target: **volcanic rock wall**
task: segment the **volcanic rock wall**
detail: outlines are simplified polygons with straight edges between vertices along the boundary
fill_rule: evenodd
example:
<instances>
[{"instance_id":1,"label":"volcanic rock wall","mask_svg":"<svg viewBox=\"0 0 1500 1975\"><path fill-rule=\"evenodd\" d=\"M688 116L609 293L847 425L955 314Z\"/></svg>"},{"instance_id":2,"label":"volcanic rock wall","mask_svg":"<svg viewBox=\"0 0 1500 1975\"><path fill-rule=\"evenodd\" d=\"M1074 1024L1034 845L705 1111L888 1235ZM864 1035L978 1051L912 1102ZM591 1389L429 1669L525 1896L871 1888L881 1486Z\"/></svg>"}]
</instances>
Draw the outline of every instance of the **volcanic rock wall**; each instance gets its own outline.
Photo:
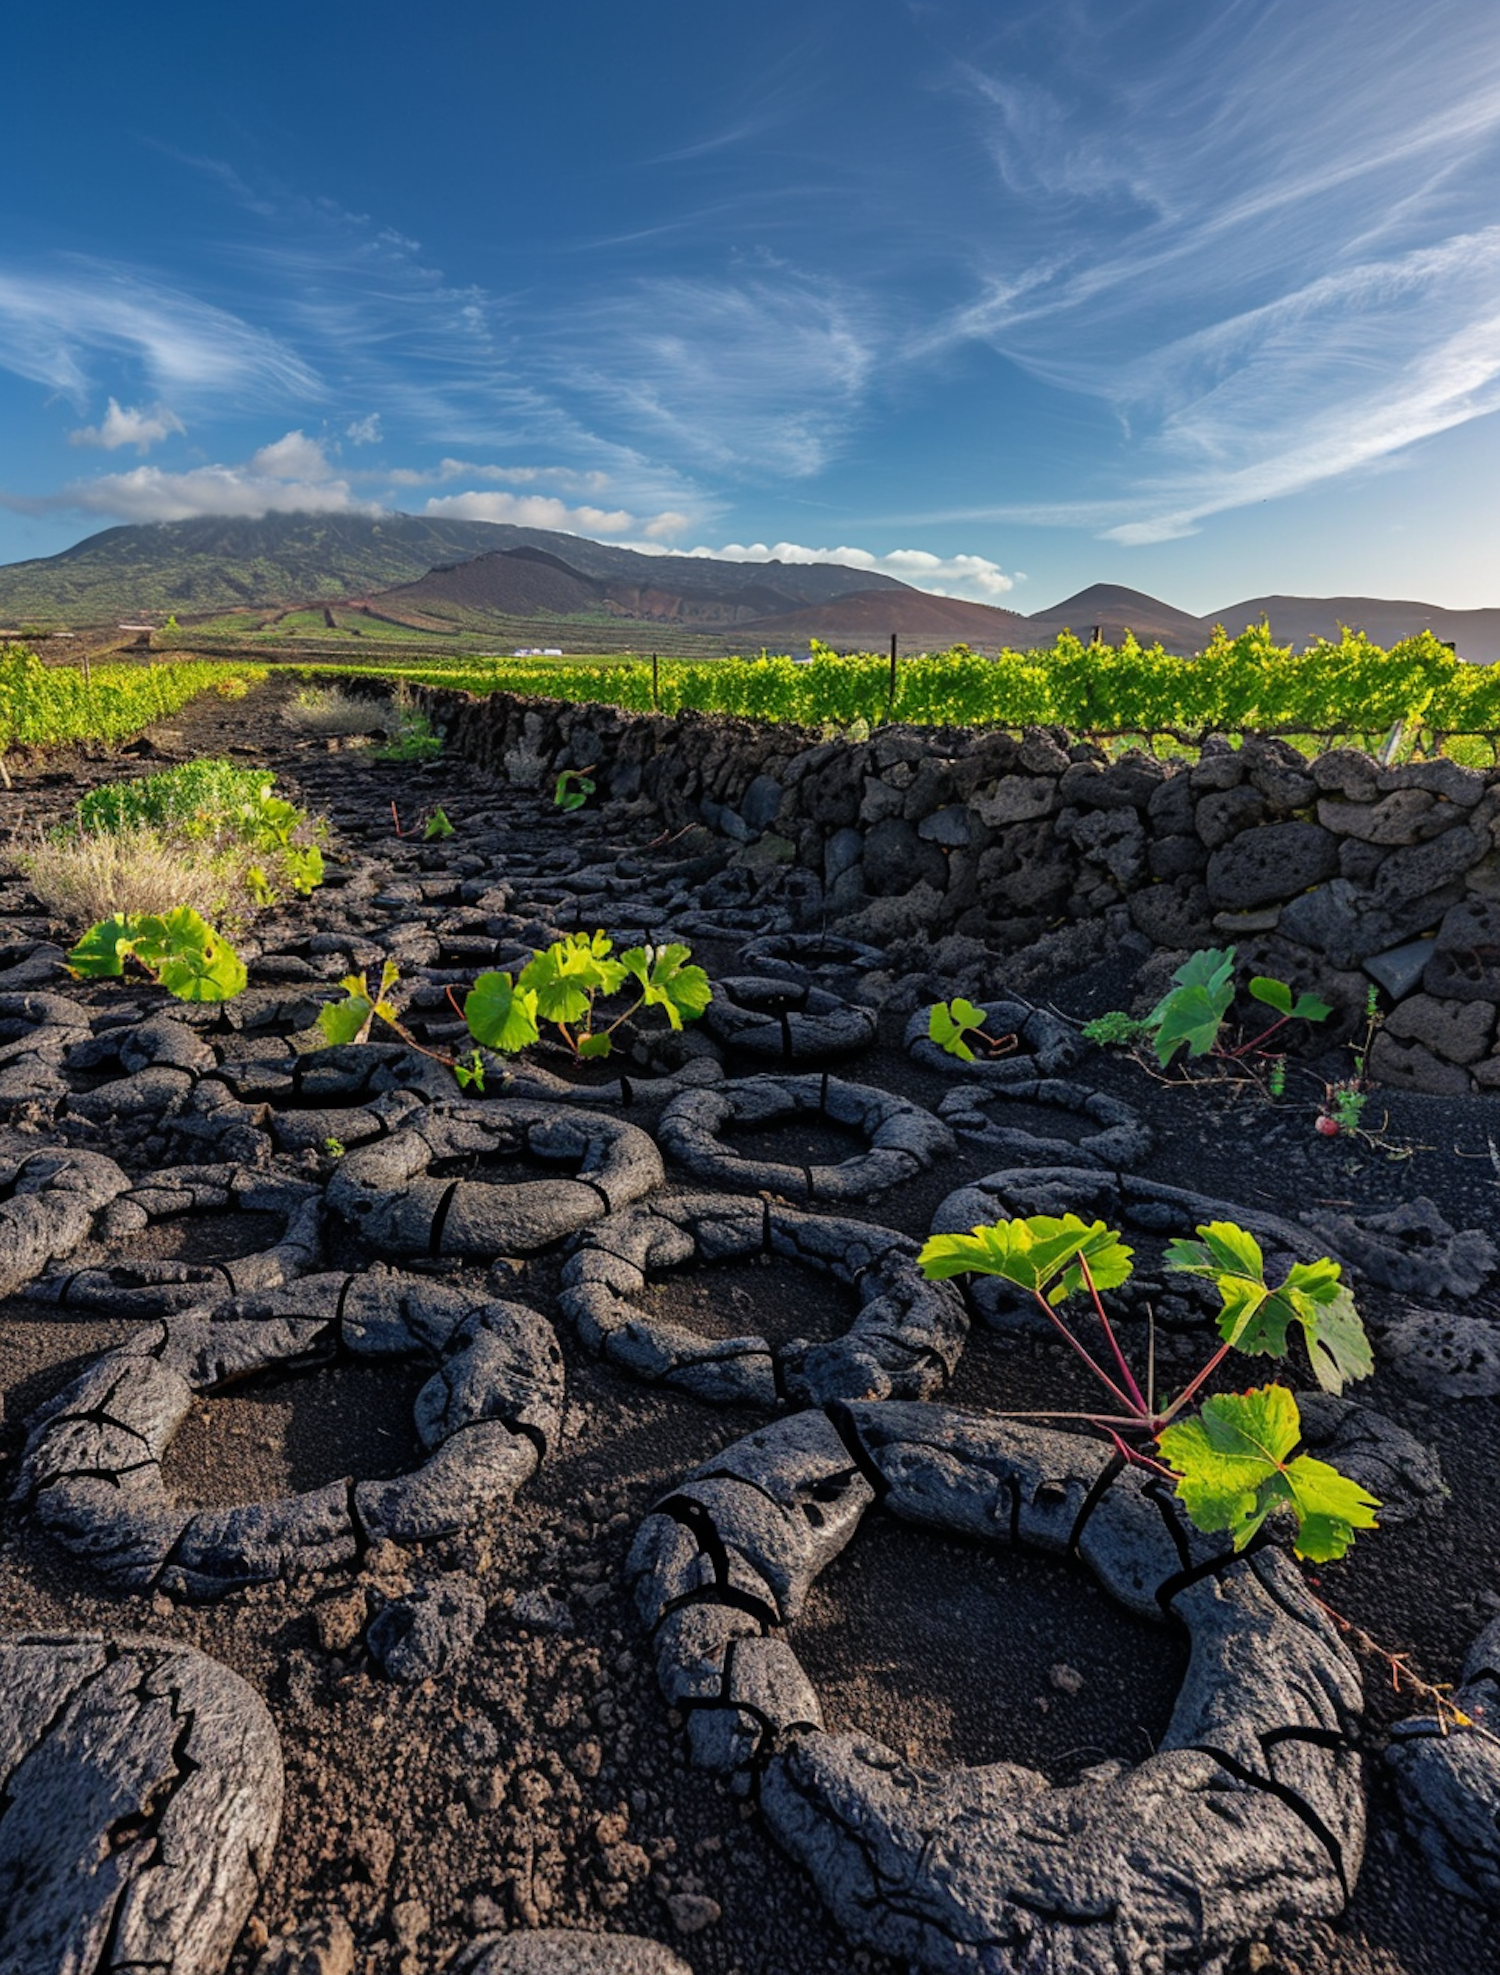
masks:
<instances>
[{"instance_id":1,"label":"volcanic rock wall","mask_svg":"<svg viewBox=\"0 0 1500 1975\"><path fill-rule=\"evenodd\" d=\"M655 811L672 830L698 821L732 842L747 865L797 864L821 881L823 909L845 932L877 942L959 933L1012 953L1066 922L1099 919L1169 950L1235 943L1242 962L1358 1011L1373 976L1395 1003L1372 1052L1371 1072L1387 1083L1448 1094L1500 1089L1500 770L1482 774L1441 759L1384 769L1363 753L1335 750L1310 762L1283 741L1209 742L1196 764L1164 763L1138 752L1114 761L1059 729L1029 729L1022 737L970 729L883 728L867 741L824 740L803 729L691 714L643 717L596 705L426 691L422 704L459 752L512 782L547 787L562 767L589 768L604 799Z\"/></svg>"}]
</instances>

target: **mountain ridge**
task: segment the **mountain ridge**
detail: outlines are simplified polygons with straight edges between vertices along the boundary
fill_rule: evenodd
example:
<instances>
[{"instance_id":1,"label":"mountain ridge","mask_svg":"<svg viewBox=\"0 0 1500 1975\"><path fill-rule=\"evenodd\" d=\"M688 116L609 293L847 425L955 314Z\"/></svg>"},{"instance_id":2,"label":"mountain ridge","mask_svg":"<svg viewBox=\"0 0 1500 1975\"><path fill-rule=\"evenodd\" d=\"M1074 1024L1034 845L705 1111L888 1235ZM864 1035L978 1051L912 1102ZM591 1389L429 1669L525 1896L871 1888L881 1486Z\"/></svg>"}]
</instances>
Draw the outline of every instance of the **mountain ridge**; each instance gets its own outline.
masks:
<instances>
[{"instance_id":1,"label":"mountain ridge","mask_svg":"<svg viewBox=\"0 0 1500 1975\"><path fill-rule=\"evenodd\" d=\"M1476 663L1500 662L1500 608L1454 610L1411 599L1267 594L1198 615L1124 585L1098 582L1031 614L936 594L877 572L835 563L734 562L710 557L642 553L559 531L392 513L369 515L292 514L123 525L97 532L55 555L0 566L0 623L100 623L171 612L202 618L230 609L292 610L302 605L345 604L378 618L407 612L414 632L452 627L503 638L500 620L537 619L576 646L588 624L661 626L760 643L823 641L880 650L893 633L905 648L963 640L979 648L1049 644L1062 629L1116 643L1125 631L1183 654L1199 650L1221 623L1231 634L1266 617L1278 642L1301 647L1321 637L1336 641L1345 623L1384 646L1427 629Z\"/></svg>"}]
</instances>

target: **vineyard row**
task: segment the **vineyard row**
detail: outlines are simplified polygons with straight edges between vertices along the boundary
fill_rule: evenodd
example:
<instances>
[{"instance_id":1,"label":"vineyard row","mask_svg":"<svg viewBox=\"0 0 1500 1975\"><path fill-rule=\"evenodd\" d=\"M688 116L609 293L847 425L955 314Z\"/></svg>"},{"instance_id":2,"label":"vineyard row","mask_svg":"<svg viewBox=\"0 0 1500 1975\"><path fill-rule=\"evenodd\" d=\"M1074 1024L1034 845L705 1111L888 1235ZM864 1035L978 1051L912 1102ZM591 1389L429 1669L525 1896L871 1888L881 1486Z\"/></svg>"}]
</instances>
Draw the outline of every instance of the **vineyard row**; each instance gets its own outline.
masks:
<instances>
[{"instance_id":1,"label":"vineyard row","mask_svg":"<svg viewBox=\"0 0 1500 1975\"><path fill-rule=\"evenodd\" d=\"M964 648L892 662L885 655L839 656L815 645L810 662L773 657L692 663L639 661L617 665L541 664L502 659L398 670L416 683L606 703L634 712L693 710L811 726L898 721L921 725L1061 726L1076 734L1170 736L1192 747L1212 733L1271 732L1332 738L1382 734L1398 722L1433 746L1452 736L1500 736L1500 669L1468 664L1427 633L1383 649L1354 632L1299 652L1276 645L1263 626L1231 639L1220 633L1199 656L1181 659L1127 637L1120 645L1086 645L1066 633L1048 650L979 656Z\"/></svg>"}]
</instances>

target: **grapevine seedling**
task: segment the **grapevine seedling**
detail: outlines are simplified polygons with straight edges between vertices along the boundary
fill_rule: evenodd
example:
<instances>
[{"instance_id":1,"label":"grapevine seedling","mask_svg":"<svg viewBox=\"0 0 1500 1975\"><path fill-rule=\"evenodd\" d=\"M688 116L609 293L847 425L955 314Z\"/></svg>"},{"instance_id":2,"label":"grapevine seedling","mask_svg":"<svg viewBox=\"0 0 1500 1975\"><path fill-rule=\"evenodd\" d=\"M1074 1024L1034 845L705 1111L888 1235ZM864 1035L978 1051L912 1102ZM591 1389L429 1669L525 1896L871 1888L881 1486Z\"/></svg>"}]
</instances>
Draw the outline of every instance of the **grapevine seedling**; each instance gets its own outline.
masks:
<instances>
[{"instance_id":1,"label":"grapevine seedling","mask_svg":"<svg viewBox=\"0 0 1500 1975\"><path fill-rule=\"evenodd\" d=\"M427 818L422 834L424 841L441 841L450 838L456 834L455 827L441 807L436 807Z\"/></svg>"},{"instance_id":2,"label":"grapevine seedling","mask_svg":"<svg viewBox=\"0 0 1500 1975\"><path fill-rule=\"evenodd\" d=\"M1194 1059L1212 1055L1226 1062L1237 1063L1264 1052L1265 1043L1293 1020L1323 1021L1332 1013L1330 1005L1313 994L1294 995L1289 985L1272 977L1254 976L1247 985L1250 996L1271 1010L1276 1018L1252 1038L1227 1047L1220 1038L1234 995L1235 948L1198 950L1173 973L1172 986L1140 1023L1120 1011L1110 1011L1084 1027L1085 1038L1103 1044L1148 1039L1163 1069L1167 1069L1180 1048Z\"/></svg>"},{"instance_id":3,"label":"grapevine seedling","mask_svg":"<svg viewBox=\"0 0 1500 1975\"><path fill-rule=\"evenodd\" d=\"M184 905L163 914L115 914L88 929L67 956L67 967L76 979L122 978L127 960L133 960L177 998L196 1003L217 1003L239 994L247 984L247 969L230 946L195 910Z\"/></svg>"},{"instance_id":4,"label":"grapevine seedling","mask_svg":"<svg viewBox=\"0 0 1500 1975\"><path fill-rule=\"evenodd\" d=\"M1131 1252L1113 1229L1069 1215L1016 1219L929 1238L918 1259L929 1280L974 1273L996 1276L1027 1293L1108 1394L1111 1410L1081 1414L1049 1413L1042 1417L1083 1419L1112 1443L1121 1459L1172 1484L1188 1515L1204 1533L1229 1532L1236 1551L1243 1550L1273 1514L1288 1512L1295 1522L1297 1555L1320 1562L1344 1555L1359 1529L1373 1528L1379 1501L1331 1466L1297 1451L1302 1433L1294 1394L1277 1384L1206 1398L1192 1417L1181 1417L1231 1351L1284 1358L1291 1328L1300 1330L1316 1382L1334 1395L1374 1368L1368 1341L1337 1262L1294 1263L1280 1284L1267 1282L1261 1247L1247 1231L1227 1222L1199 1225L1197 1241L1176 1239L1166 1249L1167 1268L1208 1281L1219 1292L1219 1346L1176 1396L1159 1406L1150 1373L1142 1390L1101 1301L1101 1292L1118 1287L1132 1274ZM1060 1307L1078 1295L1089 1298L1104 1346L1091 1349Z\"/></svg>"},{"instance_id":5,"label":"grapevine seedling","mask_svg":"<svg viewBox=\"0 0 1500 1975\"><path fill-rule=\"evenodd\" d=\"M964 997L957 997L947 1003L936 1003L929 1012L928 1036L946 1052L966 1062L975 1060L977 1052L971 1045L970 1038L982 1045L984 1057L991 1059L1006 1055L1018 1047L1018 1037L1014 1034L991 1036L984 1031L985 1012Z\"/></svg>"},{"instance_id":6,"label":"grapevine seedling","mask_svg":"<svg viewBox=\"0 0 1500 1975\"><path fill-rule=\"evenodd\" d=\"M556 780L553 799L555 807L568 813L580 809L595 791L596 785L591 778L591 768L582 770L569 768L561 771Z\"/></svg>"},{"instance_id":7,"label":"grapevine seedling","mask_svg":"<svg viewBox=\"0 0 1500 1975\"><path fill-rule=\"evenodd\" d=\"M575 933L534 954L517 978L499 971L481 974L463 1004L463 1016L477 1044L513 1054L538 1040L541 1022L551 1023L576 1059L597 1059L609 1056L616 1032L644 1007L660 1007L673 1031L704 1013L712 994L704 969L690 964L690 949L680 945L634 947L614 957L612 940L602 931ZM628 982L636 986L635 1000L603 1026L596 1005L625 989Z\"/></svg>"}]
</instances>

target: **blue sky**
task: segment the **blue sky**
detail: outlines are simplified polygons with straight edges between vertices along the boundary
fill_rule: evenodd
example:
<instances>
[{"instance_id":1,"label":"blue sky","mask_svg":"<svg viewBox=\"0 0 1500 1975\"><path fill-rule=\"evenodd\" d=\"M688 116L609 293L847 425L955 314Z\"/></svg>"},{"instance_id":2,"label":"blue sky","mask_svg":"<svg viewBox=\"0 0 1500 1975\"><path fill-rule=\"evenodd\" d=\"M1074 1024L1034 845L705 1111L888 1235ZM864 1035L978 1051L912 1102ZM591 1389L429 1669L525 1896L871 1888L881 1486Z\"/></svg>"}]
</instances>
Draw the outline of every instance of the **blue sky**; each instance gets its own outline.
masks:
<instances>
[{"instance_id":1,"label":"blue sky","mask_svg":"<svg viewBox=\"0 0 1500 1975\"><path fill-rule=\"evenodd\" d=\"M649 548L799 556L830 552L935 588L1031 612L1096 579L1125 583L1201 611L1264 592L1414 596L1458 608L1500 601L1500 29L1490 0L804 0L735 10L673 0L395 7L384 0L259 0L254 9L54 3L7 25L7 166L0 180L0 561L51 553L106 525L215 512L381 508L529 523Z\"/></svg>"}]
</instances>

